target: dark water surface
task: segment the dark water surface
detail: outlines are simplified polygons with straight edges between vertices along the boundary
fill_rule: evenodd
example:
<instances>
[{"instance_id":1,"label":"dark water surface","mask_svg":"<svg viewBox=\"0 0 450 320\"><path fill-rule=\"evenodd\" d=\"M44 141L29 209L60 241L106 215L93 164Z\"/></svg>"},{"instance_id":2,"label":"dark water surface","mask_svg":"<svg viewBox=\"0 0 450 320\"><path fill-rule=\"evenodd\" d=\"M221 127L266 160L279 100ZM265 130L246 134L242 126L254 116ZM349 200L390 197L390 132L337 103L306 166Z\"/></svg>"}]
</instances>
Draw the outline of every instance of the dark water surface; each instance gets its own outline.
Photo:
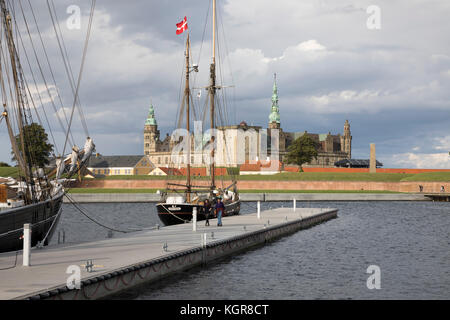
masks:
<instances>
[{"instance_id":1,"label":"dark water surface","mask_svg":"<svg viewBox=\"0 0 450 320\"><path fill-rule=\"evenodd\" d=\"M200 268L200 267L159 282L128 291L113 298L122 299L299 299L450 299L450 203L438 202L317 202L305 203L297 202L297 207L339 208L338 218L312 228L298 232L269 244ZM82 204L92 217L105 224L120 229L134 229L151 227L159 223L154 204L122 204ZM65 230L67 243L103 239L107 237L107 230L96 225L80 214L70 205L64 205L64 212L52 242L57 243L58 231ZM368 290L366 283L370 274L366 272L369 265L378 265L381 271L381 289ZM261 203L262 209L293 206L289 202ZM254 212L256 207L254 203L243 203L242 214Z\"/></svg>"}]
</instances>

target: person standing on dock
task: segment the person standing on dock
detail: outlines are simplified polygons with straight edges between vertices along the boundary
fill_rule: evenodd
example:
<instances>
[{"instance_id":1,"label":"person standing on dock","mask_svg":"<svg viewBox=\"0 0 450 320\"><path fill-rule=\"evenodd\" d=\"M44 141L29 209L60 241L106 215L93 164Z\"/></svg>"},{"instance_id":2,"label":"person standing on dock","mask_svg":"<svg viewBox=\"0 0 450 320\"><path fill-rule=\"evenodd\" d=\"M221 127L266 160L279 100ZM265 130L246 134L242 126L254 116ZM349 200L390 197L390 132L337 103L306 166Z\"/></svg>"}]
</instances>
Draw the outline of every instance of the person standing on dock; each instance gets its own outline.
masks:
<instances>
[{"instance_id":1,"label":"person standing on dock","mask_svg":"<svg viewBox=\"0 0 450 320\"><path fill-rule=\"evenodd\" d=\"M209 222L210 213L211 209L211 205L208 199L205 199L204 203L203 210L205 216L206 222L205 221L205 226L209 226L210 225Z\"/></svg>"},{"instance_id":2,"label":"person standing on dock","mask_svg":"<svg viewBox=\"0 0 450 320\"><path fill-rule=\"evenodd\" d=\"M223 203L222 202L220 196L218 199L217 197L217 202L215 206L215 209L218 220L218 226L222 226L222 215L225 208Z\"/></svg>"}]
</instances>

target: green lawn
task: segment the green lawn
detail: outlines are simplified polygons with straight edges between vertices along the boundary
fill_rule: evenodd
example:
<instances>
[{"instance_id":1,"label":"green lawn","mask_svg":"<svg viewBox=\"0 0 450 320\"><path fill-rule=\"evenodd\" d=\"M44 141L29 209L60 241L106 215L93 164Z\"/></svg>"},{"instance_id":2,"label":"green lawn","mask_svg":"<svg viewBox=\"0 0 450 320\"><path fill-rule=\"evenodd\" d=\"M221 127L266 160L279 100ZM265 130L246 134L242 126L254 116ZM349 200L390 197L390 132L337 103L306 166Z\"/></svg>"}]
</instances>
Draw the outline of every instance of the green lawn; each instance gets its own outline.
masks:
<instances>
[{"instance_id":1,"label":"green lawn","mask_svg":"<svg viewBox=\"0 0 450 320\"><path fill-rule=\"evenodd\" d=\"M18 168L14 167L0 167L0 177L8 177L17 178L18 176Z\"/></svg>"},{"instance_id":2,"label":"green lawn","mask_svg":"<svg viewBox=\"0 0 450 320\"><path fill-rule=\"evenodd\" d=\"M94 193L92 194L99 193L156 193L157 189L122 189L110 188L112 189L104 188L72 188L68 190L68 192L73 194L78 193L76 194L89 193L87 194Z\"/></svg>"},{"instance_id":3,"label":"green lawn","mask_svg":"<svg viewBox=\"0 0 450 320\"><path fill-rule=\"evenodd\" d=\"M112 176L108 176L96 177L95 180L165 180L168 178L164 176L160 176L140 175L114 175ZM183 178L183 177L178 176L174 176L169 178L176 180ZM93 180L95 179L89 178L84 178L86 181Z\"/></svg>"},{"instance_id":4,"label":"green lawn","mask_svg":"<svg viewBox=\"0 0 450 320\"><path fill-rule=\"evenodd\" d=\"M359 193L363 194L368 193L400 193L402 192L397 192L381 190L239 190L240 193Z\"/></svg>"},{"instance_id":5,"label":"green lawn","mask_svg":"<svg viewBox=\"0 0 450 320\"><path fill-rule=\"evenodd\" d=\"M240 193L398 193L400 192L382 191L358 190L239 190ZM112 189L90 188L72 188L67 192L74 194L81 194L111 193L156 193L157 189Z\"/></svg>"},{"instance_id":6,"label":"green lawn","mask_svg":"<svg viewBox=\"0 0 450 320\"><path fill-rule=\"evenodd\" d=\"M370 181L393 182L397 182L407 177L411 176L411 174L395 173L334 173L322 172L318 173L314 172L304 172L302 173L281 173L273 175L243 175L238 177L238 180L253 180L282 181Z\"/></svg>"},{"instance_id":7,"label":"green lawn","mask_svg":"<svg viewBox=\"0 0 450 320\"><path fill-rule=\"evenodd\" d=\"M433 182L450 182L450 172L432 172L416 174L394 173L345 173L311 172L295 173L287 172L273 175L251 175L225 176L217 176L216 180L231 180L234 178L241 181L327 181L364 181L387 182L414 181ZM135 175L122 175L118 176L111 176L94 179L96 180L167 180L167 177L161 176ZM0 167L0 177L9 177L18 178L18 169L15 167ZM209 180L209 177L191 177L192 181L199 180ZM170 180L185 180L185 177L179 176L173 176ZM86 181L93 180L85 178Z\"/></svg>"},{"instance_id":8,"label":"green lawn","mask_svg":"<svg viewBox=\"0 0 450 320\"><path fill-rule=\"evenodd\" d=\"M235 179L243 181L264 181L262 180L271 181L372 181L393 182L397 182L403 179L414 175L415 174L393 173L318 173L312 172L294 173L289 172L285 173L281 173L273 175L239 175L235 177L231 176L216 176L216 180L230 180ZM168 177L160 176L137 175L131 176L112 176L96 178L100 180L166 180ZM191 177L192 180L209 180L209 177ZM169 177L173 180L184 180L186 177L178 176L173 177Z\"/></svg>"},{"instance_id":9,"label":"green lawn","mask_svg":"<svg viewBox=\"0 0 450 320\"><path fill-rule=\"evenodd\" d=\"M409 177L404 178L400 181L414 181L433 182L437 181L442 182L450 182L450 172L429 172L425 173L421 173L412 175Z\"/></svg>"}]
</instances>

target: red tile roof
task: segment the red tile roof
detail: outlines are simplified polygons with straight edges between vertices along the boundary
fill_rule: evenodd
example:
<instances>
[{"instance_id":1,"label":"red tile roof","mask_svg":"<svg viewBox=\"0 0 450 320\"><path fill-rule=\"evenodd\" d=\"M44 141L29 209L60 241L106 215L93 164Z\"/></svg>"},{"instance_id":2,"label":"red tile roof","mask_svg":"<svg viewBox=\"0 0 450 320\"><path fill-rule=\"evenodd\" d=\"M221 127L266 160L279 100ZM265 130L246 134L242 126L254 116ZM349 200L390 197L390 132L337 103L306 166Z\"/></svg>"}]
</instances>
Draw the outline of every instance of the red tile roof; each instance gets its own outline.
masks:
<instances>
[{"instance_id":1,"label":"red tile roof","mask_svg":"<svg viewBox=\"0 0 450 320\"><path fill-rule=\"evenodd\" d=\"M182 173L179 169L175 168L159 167L157 168L159 169L168 175L173 175L178 176L183 175Z\"/></svg>"},{"instance_id":2,"label":"red tile roof","mask_svg":"<svg viewBox=\"0 0 450 320\"><path fill-rule=\"evenodd\" d=\"M262 171L262 167L268 169L274 166L275 170L279 171L282 167L282 162L278 161L259 161L255 163L250 163L246 162L240 166L240 171Z\"/></svg>"}]
</instances>

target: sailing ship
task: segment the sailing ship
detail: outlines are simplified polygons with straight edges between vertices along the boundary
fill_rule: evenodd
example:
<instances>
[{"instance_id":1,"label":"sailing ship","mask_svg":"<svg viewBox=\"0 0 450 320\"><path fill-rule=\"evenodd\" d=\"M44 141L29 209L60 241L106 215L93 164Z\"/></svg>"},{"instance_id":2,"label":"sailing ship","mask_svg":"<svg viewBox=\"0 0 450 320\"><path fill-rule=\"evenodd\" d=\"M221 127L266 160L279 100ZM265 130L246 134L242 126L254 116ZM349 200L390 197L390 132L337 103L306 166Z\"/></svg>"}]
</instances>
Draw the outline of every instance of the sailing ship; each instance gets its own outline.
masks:
<instances>
[{"instance_id":1,"label":"sailing ship","mask_svg":"<svg viewBox=\"0 0 450 320\"><path fill-rule=\"evenodd\" d=\"M231 185L221 188L218 185L216 177L216 170L214 162L214 148L211 149L209 171L209 184L200 183L193 185L191 177L191 148L189 143L187 148L186 165L186 181L183 183L175 183L169 180L167 183L167 189L161 193L161 201L156 205L158 216L164 225L169 225L187 223L193 219L193 213L197 212L197 220L206 220L206 215L203 209L206 198L208 199L212 209L210 217L214 217L214 207L219 197L222 200L225 208L223 215L224 217L239 214L241 204L236 181L232 181ZM213 7L212 14L212 60L210 66L210 81L209 86L205 88L208 92L210 123L211 129L216 129L216 90L223 88L216 84L216 0L212 0ZM190 142L190 132L191 94L189 73L193 71L198 72L198 66L194 64L190 66L190 38L188 33L186 42L185 59L185 88L182 103L186 108L186 129L189 135ZM186 17L183 22L179 24L177 34L186 30ZM210 145L215 143L213 135L209 141Z\"/></svg>"},{"instance_id":2,"label":"sailing ship","mask_svg":"<svg viewBox=\"0 0 450 320\"><path fill-rule=\"evenodd\" d=\"M95 146L92 139L88 135L83 149L73 144L71 153L64 156L66 146L69 141L73 143L73 137L69 139L70 127L75 106L80 107L78 95L79 83L75 87L72 73L71 83L74 96L72 115L66 124L64 150L59 156L55 156L53 160L54 167L46 167L42 162L37 160L38 153L33 144L33 135L37 134L36 130L37 126L44 127L38 112L45 112L44 105L40 96L41 106L35 101L36 93L32 95L32 89L39 93L33 73L34 88L29 84L21 62L21 57L26 54L22 36L18 26L20 8L25 22L25 15L22 5L14 7L14 2L0 0L0 16L1 20L0 29L0 80L3 108L1 119L6 125L14 158L17 163L18 177L14 178L8 177L0 179L0 252L16 251L23 248L23 230L24 224L30 224L31 232L31 246L44 246L48 244L55 230L61 214L63 198L66 184L73 175L79 174L84 165L95 150ZM31 72L32 70L28 54L26 58ZM31 42L32 38L28 29L28 34ZM50 126L47 115L44 116ZM41 46L45 49L43 41ZM47 87L50 98L51 94ZM33 10L30 2L30 9ZM36 61L39 62L36 54ZM43 72L42 77L45 81Z\"/></svg>"}]
</instances>

